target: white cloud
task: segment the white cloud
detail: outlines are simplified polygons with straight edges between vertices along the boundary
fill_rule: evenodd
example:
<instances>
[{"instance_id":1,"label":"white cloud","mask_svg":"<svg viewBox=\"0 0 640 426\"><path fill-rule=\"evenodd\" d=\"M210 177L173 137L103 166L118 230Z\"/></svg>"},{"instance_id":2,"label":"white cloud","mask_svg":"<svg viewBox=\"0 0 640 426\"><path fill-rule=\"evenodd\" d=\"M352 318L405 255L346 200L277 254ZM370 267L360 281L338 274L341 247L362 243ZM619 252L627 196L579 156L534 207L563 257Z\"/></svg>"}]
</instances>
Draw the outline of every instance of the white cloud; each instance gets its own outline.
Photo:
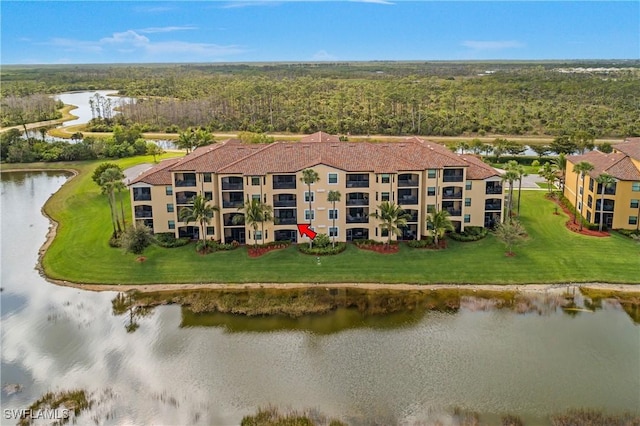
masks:
<instances>
[{"instance_id":1,"label":"white cloud","mask_svg":"<svg viewBox=\"0 0 640 426\"><path fill-rule=\"evenodd\" d=\"M132 30L128 30L124 32L114 33L112 37L107 37L100 39L100 44L129 44L134 46L143 47L149 44L150 42L149 38L140 35L136 32Z\"/></svg>"},{"instance_id":2,"label":"white cloud","mask_svg":"<svg viewBox=\"0 0 640 426\"><path fill-rule=\"evenodd\" d=\"M191 25L187 25L185 26L176 26L156 27L152 27L136 30L137 32L142 33L146 33L150 34L155 33L164 33L177 31L190 30L195 30L199 28Z\"/></svg>"},{"instance_id":3,"label":"white cloud","mask_svg":"<svg viewBox=\"0 0 640 426\"><path fill-rule=\"evenodd\" d=\"M312 60L317 61L333 61L337 60L337 57L328 53L328 52L324 50L321 50L317 52L312 56Z\"/></svg>"},{"instance_id":4,"label":"white cloud","mask_svg":"<svg viewBox=\"0 0 640 426\"><path fill-rule=\"evenodd\" d=\"M510 41L480 41L469 40L461 42L461 44L466 47L476 50L498 50L514 48L521 48L525 46L524 43L512 40Z\"/></svg>"}]
</instances>

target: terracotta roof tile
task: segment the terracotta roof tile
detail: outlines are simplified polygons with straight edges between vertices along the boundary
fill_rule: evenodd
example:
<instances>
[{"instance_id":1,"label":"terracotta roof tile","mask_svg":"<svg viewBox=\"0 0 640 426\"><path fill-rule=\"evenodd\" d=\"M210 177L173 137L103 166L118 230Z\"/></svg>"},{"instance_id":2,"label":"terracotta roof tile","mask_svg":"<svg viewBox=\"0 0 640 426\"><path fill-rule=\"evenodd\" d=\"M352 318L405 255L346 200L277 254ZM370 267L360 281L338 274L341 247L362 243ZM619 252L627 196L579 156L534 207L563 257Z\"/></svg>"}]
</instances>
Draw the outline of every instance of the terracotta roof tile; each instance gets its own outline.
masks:
<instances>
[{"instance_id":1,"label":"terracotta roof tile","mask_svg":"<svg viewBox=\"0 0 640 426\"><path fill-rule=\"evenodd\" d=\"M594 169L588 174L595 179L602 173L606 173L620 180L635 181L640 180L640 171L633 163L628 155L622 152L615 152L610 154L606 154L599 151L591 151L582 155L568 156L567 158L571 163L576 164L581 161L586 161L594 165Z\"/></svg>"},{"instance_id":2,"label":"terracotta roof tile","mask_svg":"<svg viewBox=\"0 0 640 426\"><path fill-rule=\"evenodd\" d=\"M130 182L130 185L141 182L153 185L170 185L172 182L172 176L170 170L171 167L181 160L181 158L173 158L171 159L163 160L157 165L142 173Z\"/></svg>"},{"instance_id":3,"label":"terracotta roof tile","mask_svg":"<svg viewBox=\"0 0 640 426\"><path fill-rule=\"evenodd\" d=\"M300 142L330 142L339 143L341 142L338 136L331 135L327 133L323 132L317 132L310 135L304 137L300 139Z\"/></svg>"},{"instance_id":4,"label":"terracotta roof tile","mask_svg":"<svg viewBox=\"0 0 640 426\"><path fill-rule=\"evenodd\" d=\"M640 160L640 138L628 138L623 142L618 144L614 144L613 147L616 150L622 152L636 160Z\"/></svg>"},{"instance_id":5,"label":"terracotta roof tile","mask_svg":"<svg viewBox=\"0 0 640 426\"><path fill-rule=\"evenodd\" d=\"M481 159L474 155L470 154L464 154L460 156L466 161L470 163L470 166L467 171L467 178L474 180L487 179L487 178L500 175L496 169L485 163Z\"/></svg>"}]
</instances>

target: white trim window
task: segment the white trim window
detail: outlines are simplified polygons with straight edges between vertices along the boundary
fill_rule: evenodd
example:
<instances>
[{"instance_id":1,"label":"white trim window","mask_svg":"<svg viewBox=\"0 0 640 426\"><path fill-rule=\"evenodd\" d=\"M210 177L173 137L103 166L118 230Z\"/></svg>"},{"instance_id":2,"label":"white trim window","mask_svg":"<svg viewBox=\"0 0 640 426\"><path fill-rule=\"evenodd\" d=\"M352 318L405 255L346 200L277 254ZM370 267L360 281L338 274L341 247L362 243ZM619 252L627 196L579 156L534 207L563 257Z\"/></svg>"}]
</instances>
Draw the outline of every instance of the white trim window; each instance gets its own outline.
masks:
<instances>
[{"instance_id":1,"label":"white trim window","mask_svg":"<svg viewBox=\"0 0 640 426\"><path fill-rule=\"evenodd\" d=\"M338 173L328 173L327 182L332 185L337 184L339 183L338 178Z\"/></svg>"},{"instance_id":2,"label":"white trim window","mask_svg":"<svg viewBox=\"0 0 640 426\"><path fill-rule=\"evenodd\" d=\"M338 237L339 235L339 228L337 227L329 227L329 237Z\"/></svg>"},{"instance_id":3,"label":"white trim window","mask_svg":"<svg viewBox=\"0 0 640 426\"><path fill-rule=\"evenodd\" d=\"M315 220L315 210L310 210L306 209L305 208L304 213L305 220Z\"/></svg>"},{"instance_id":4,"label":"white trim window","mask_svg":"<svg viewBox=\"0 0 640 426\"><path fill-rule=\"evenodd\" d=\"M338 220L338 209L330 209L329 208L328 213L329 220Z\"/></svg>"},{"instance_id":5,"label":"white trim window","mask_svg":"<svg viewBox=\"0 0 640 426\"><path fill-rule=\"evenodd\" d=\"M309 202L309 195L311 199L310 201L312 202L316 201L313 199L315 198L314 193L314 191L308 192L310 191L305 191L304 194L304 200L305 202Z\"/></svg>"}]
</instances>

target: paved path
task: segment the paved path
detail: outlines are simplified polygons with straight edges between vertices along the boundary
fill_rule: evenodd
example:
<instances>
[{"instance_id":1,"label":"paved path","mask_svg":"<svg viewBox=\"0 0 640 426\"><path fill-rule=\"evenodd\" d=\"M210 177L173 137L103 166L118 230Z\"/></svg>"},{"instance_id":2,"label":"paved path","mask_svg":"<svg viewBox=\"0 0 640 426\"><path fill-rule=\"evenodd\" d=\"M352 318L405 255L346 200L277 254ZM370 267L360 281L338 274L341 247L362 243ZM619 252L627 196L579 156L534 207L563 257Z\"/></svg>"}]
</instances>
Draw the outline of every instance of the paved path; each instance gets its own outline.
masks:
<instances>
[{"instance_id":1,"label":"paved path","mask_svg":"<svg viewBox=\"0 0 640 426\"><path fill-rule=\"evenodd\" d=\"M521 186L523 190L542 190L547 191L546 185L545 187L541 187L537 185L537 182L546 183L546 180L537 174L530 174L524 178L523 176L522 182L522 186ZM497 171L502 174L506 171L505 170L496 168ZM515 183L514 189L517 189L517 183Z\"/></svg>"},{"instance_id":2,"label":"paved path","mask_svg":"<svg viewBox=\"0 0 640 426\"><path fill-rule=\"evenodd\" d=\"M153 164L148 163L144 163L129 168L124 170L123 172L125 176L124 182L127 184L139 175L153 166Z\"/></svg>"}]
</instances>

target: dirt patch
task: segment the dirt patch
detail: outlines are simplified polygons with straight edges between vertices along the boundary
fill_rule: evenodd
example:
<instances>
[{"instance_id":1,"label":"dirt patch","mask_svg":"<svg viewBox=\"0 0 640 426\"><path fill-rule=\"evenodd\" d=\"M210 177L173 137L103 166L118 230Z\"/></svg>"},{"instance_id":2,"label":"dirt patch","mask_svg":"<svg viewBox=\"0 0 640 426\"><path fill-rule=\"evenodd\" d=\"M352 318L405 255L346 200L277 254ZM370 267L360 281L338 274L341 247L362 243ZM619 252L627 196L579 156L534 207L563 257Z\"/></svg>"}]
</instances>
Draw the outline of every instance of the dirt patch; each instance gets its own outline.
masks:
<instances>
[{"instance_id":1,"label":"dirt patch","mask_svg":"<svg viewBox=\"0 0 640 426\"><path fill-rule=\"evenodd\" d=\"M385 244L359 244L356 246L360 249L372 251L382 254L393 254L399 251L399 244L393 244L389 245Z\"/></svg>"}]
</instances>

